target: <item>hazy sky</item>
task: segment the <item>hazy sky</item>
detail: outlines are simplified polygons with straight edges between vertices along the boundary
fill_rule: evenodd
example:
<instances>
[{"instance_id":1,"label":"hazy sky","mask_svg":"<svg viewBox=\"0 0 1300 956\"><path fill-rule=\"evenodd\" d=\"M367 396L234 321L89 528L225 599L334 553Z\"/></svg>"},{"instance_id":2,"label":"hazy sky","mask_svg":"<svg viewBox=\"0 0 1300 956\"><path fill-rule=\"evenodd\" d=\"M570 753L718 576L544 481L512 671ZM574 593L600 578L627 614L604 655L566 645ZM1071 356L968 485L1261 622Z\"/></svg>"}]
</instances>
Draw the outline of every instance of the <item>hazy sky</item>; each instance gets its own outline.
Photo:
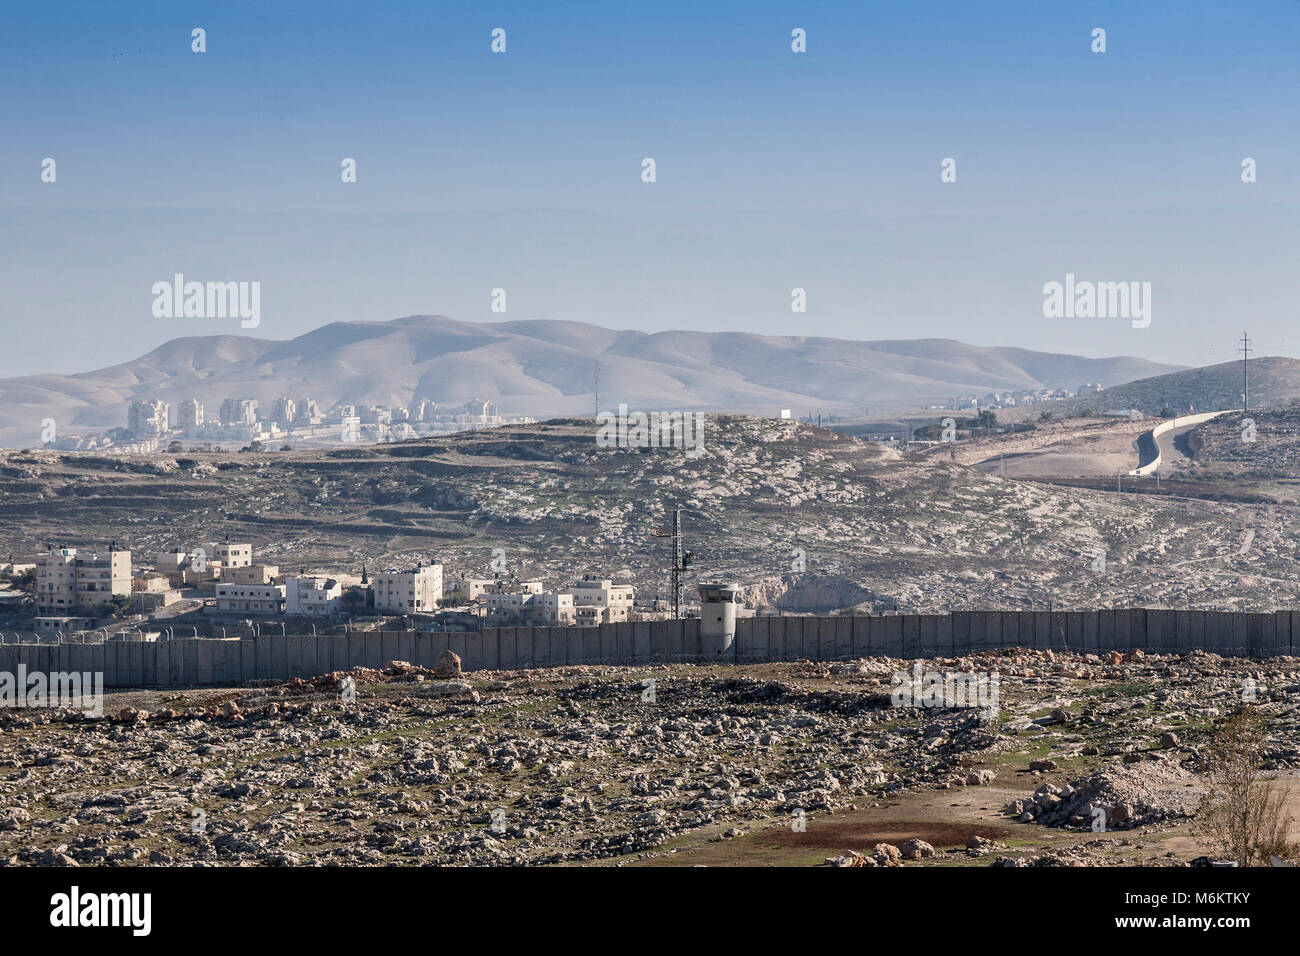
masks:
<instances>
[{"instance_id":1,"label":"hazy sky","mask_svg":"<svg viewBox=\"0 0 1300 956\"><path fill-rule=\"evenodd\" d=\"M948 337L983 344L1204 364L1235 358L1235 339L1248 327L1259 354L1300 354L1293 286L1300 252L1300 2L1143 2L636 3L168 3L9 3L0 17L0 242L0 317L5 335L0 375L81 371L131 359L178 335L241 332L237 320L155 318L151 285L165 279L260 281L263 338L289 338L330 321L441 314L475 322L554 317L649 331L675 328L868 338ZM1043 318L1043 285L1070 272L1082 279L1151 281L1153 321ZM807 289L808 313L791 313L791 288ZM340 182L342 158L356 158L358 182ZM507 289L507 314L489 310L495 287ZM1242 158L1257 160L1258 182L1241 182ZM206 29L207 53L191 53L192 28ZM943 158L957 160L957 182L939 181ZM807 30L807 53L791 52L793 28ZM642 158L656 159L657 182L641 182ZM493 28L506 29L506 53L490 52ZM1105 28L1107 52L1092 53L1092 30ZM56 159L56 182L41 182L43 158Z\"/></svg>"}]
</instances>

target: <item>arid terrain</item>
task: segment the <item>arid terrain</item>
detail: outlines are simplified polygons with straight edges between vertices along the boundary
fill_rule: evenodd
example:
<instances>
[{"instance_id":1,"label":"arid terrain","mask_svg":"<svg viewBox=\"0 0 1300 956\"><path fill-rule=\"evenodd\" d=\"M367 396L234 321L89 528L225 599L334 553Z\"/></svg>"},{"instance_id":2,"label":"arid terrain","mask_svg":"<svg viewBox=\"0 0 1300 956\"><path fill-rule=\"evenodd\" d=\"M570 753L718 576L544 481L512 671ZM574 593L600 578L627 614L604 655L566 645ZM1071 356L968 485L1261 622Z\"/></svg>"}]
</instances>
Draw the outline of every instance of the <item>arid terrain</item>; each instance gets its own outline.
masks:
<instances>
[{"instance_id":1,"label":"arid terrain","mask_svg":"<svg viewBox=\"0 0 1300 956\"><path fill-rule=\"evenodd\" d=\"M1295 808L1300 802L1300 660L1233 661L1211 655L1098 657L1012 650L922 664L923 669L999 675L997 710L894 707L890 676L914 663L877 658L826 665L807 662L712 668L679 665L438 674L398 664L270 686L108 695L103 718L9 709L0 716L0 864L424 865L459 864L822 865L856 851L883 865L1181 865L1210 852L1193 816L1202 789L1199 760L1210 728L1244 698L1253 698L1269 721L1264 777L1277 779Z\"/></svg>"},{"instance_id":2,"label":"arid terrain","mask_svg":"<svg viewBox=\"0 0 1300 956\"><path fill-rule=\"evenodd\" d=\"M1300 593L1291 503L1236 481L1162 488L1156 496L1134 481L1116 495L1113 481L1092 478L1093 486L1005 479L954 457L986 462L997 454L998 439L944 453L905 453L795 421L709 415L701 454L691 459L679 449L598 448L591 420L562 420L403 443L311 452L158 455L124 459L72 452L12 451L0 455L0 554L31 554L51 543L84 547L113 541L142 555L231 537L252 542L260 559L290 570L341 572L438 560L449 574L488 575L494 548L503 548L508 575L562 587L589 570L635 583L639 599L667 595L668 542L657 535L674 507L682 509L686 546L697 555L688 590L697 580L733 578L750 606L797 611L1060 607L1160 606L1265 610L1293 605ZM1132 423L1098 427L1110 444L1131 442ZM1240 545L1247 530L1255 531L1245 553Z\"/></svg>"}]
</instances>

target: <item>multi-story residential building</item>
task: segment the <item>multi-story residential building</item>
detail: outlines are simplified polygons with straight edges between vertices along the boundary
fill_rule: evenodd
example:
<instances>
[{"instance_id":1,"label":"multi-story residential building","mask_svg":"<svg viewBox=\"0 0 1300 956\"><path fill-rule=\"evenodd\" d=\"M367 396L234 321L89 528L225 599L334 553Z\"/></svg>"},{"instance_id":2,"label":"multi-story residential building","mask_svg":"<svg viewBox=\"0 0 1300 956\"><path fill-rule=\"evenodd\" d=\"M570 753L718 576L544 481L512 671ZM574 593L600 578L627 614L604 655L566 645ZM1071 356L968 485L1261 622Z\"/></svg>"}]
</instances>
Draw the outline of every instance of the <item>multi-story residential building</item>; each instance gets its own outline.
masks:
<instances>
[{"instance_id":1,"label":"multi-story residential building","mask_svg":"<svg viewBox=\"0 0 1300 956\"><path fill-rule=\"evenodd\" d=\"M505 591L501 590L486 591L482 595L488 618L497 621L522 621L526 615L529 603L534 596L543 593L543 584L539 581L526 581L517 585L518 590Z\"/></svg>"},{"instance_id":2,"label":"multi-story residential building","mask_svg":"<svg viewBox=\"0 0 1300 956\"><path fill-rule=\"evenodd\" d=\"M38 613L49 614L58 611L65 613L74 608L76 572L76 549L61 549L37 556L37 586L36 597Z\"/></svg>"},{"instance_id":3,"label":"multi-story residential building","mask_svg":"<svg viewBox=\"0 0 1300 956\"><path fill-rule=\"evenodd\" d=\"M495 623L518 623L557 626L573 625L576 621L573 597L569 592L549 592L544 590L541 581L530 581L519 584L519 590L510 592L486 591L481 594L487 617Z\"/></svg>"},{"instance_id":4,"label":"multi-story residential building","mask_svg":"<svg viewBox=\"0 0 1300 956\"><path fill-rule=\"evenodd\" d=\"M431 419L435 412L436 405L433 401L426 399L415 399L408 406L408 420L415 422L423 422Z\"/></svg>"},{"instance_id":5,"label":"multi-story residential building","mask_svg":"<svg viewBox=\"0 0 1300 956\"><path fill-rule=\"evenodd\" d=\"M285 579L286 614L322 617L333 615L339 611L342 588L338 581L329 578L302 576L292 576Z\"/></svg>"},{"instance_id":6,"label":"multi-story residential building","mask_svg":"<svg viewBox=\"0 0 1300 956\"><path fill-rule=\"evenodd\" d=\"M295 401L287 397L280 397L275 400L272 409L272 419L283 428L287 428L295 421L297 409Z\"/></svg>"},{"instance_id":7,"label":"multi-story residential building","mask_svg":"<svg viewBox=\"0 0 1300 956\"><path fill-rule=\"evenodd\" d=\"M201 428L205 422L205 406L196 399L192 398L181 402L177 407L176 426L181 429L194 429Z\"/></svg>"},{"instance_id":8,"label":"multi-story residential building","mask_svg":"<svg viewBox=\"0 0 1300 956\"><path fill-rule=\"evenodd\" d=\"M37 556L37 609L39 614L67 614L74 610L97 611L115 594L130 596L132 589L131 551L110 547L109 551L96 553L80 553L75 549L64 548Z\"/></svg>"},{"instance_id":9,"label":"multi-story residential building","mask_svg":"<svg viewBox=\"0 0 1300 956\"><path fill-rule=\"evenodd\" d=\"M567 626L575 623L575 610L572 594L565 592L542 592L531 596L525 616L532 624L552 626Z\"/></svg>"},{"instance_id":10,"label":"multi-story residential building","mask_svg":"<svg viewBox=\"0 0 1300 956\"><path fill-rule=\"evenodd\" d=\"M220 406L220 424L225 425L254 425L257 421L257 401L252 399L244 399L226 398Z\"/></svg>"},{"instance_id":11,"label":"multi-story residential building","mask_svg":"<svg viewBox=\"0 0 1300 956\"><path fill-rule=\"evenodd\" d=\"M114 595L129 595L131 591L132 569L130 550L119 550L111 546L107 552L81 553L76 556L75 567L76 574L74 607L87 610L100 608Z\"/></svg>"},{"instance_id":12,"label":"multi-story residential building","mask_svg":"<svg viewBox=\"0 0 1300 956\"><path fill-rule=\"evenodd\" d=\"M297 405L295 409L294 424L300 426L311 426L319 424L323 421L323 415L317 402L309 398L304 398Z\"/></svg>"},{"instance_id":13,"label":"multi-story residential building","mask_svg":"<svg viewBox=\"0 0 1300 956\"><path fill-rule=\"evenodd\" d=\"M285 585L240 584L219 582L216 586L215 592L217 611L224 613L279 614L284 610L286 591Z\"/></svg>"},{"instance_id":14,"label":"multi-story residential building","mask_svg":"<svg viewBox=\"0 0 1300 956\"><path fill-rule=\"evenodd\" d=\"M442 564L429 564L407 571L388 570L375 573L372 582L375 609L383 613L398 614L422 613L427 614L435 613L443 596Z\"/></svg>"},{"instance_id":15,"label":"multi-story residential building","mask_svg":"<svg viewBox=\"0 0 1300 956\"><path fill-rule=\"evenodd\" d=\"M210 559L218 563L222 569L248 567L252 565L252 546L248 543L239 543L223 542L211 545Z\"/></svg>"},{"instance_id":16,"label":"multi-story residential building","mask_svg":"<svg viewBox=\"0 0 1300 956\"><path fill-rule=\"evenodd\" d=\"M588 573L571 587L576 620L580 624L589 625L593 624L627 622L634 603L634 588L630 585L614 584L612 580Z\"/></svg>"},{"instance_id":17,"label":"multi-story residential building","mask_svg":"<svg viewBox=\"0 0 1300 956\"><path fill-rule=\"evenodd\" d=\"M169 431L169 408L167 403L157 400L137 400L131 402L128 410L127 429L135 438L157 438Z\"/></svg>"}]
</instances>

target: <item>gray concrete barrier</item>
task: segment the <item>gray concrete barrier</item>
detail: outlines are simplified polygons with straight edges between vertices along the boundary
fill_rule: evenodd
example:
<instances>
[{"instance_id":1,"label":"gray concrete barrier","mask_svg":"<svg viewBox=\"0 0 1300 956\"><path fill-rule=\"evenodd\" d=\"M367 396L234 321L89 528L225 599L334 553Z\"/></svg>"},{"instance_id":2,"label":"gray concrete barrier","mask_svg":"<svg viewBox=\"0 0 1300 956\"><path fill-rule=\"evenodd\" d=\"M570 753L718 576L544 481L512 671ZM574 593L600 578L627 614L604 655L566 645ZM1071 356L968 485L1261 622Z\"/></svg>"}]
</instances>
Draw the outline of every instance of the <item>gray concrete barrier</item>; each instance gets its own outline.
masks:
<instances>
[{"instance_id":1,"label":"gray concrete barrier","mask_svg":"<svg viewBox=\"0 0 1300 956\"><path fill-rule=\"evenodd\" d=\"M284 680L364 666L379 668L396 659L431 668L445 649L458 653L466 670L522 669L571 665L668 663L701 660L699 620L604 624L597 627L504 627L475 632L355 632L327 637L266 635L240 639L182 638L170 641L46 642L0 643L0 671L15 672L21 663L29 671L102 672L106 687L217 686L256 680ZM940 657L1011 647L1050 649L1095 653L1140 649L1150 653L1186 653L1197 648L1227 656L1300 655L1300 611L1236 612L1154 609L1107 609L1096 611L960 611L936 615L758 617L738 620L733 660L743 663L798 660L833 661L869 656Z\"/></svg>"}]
</instances>

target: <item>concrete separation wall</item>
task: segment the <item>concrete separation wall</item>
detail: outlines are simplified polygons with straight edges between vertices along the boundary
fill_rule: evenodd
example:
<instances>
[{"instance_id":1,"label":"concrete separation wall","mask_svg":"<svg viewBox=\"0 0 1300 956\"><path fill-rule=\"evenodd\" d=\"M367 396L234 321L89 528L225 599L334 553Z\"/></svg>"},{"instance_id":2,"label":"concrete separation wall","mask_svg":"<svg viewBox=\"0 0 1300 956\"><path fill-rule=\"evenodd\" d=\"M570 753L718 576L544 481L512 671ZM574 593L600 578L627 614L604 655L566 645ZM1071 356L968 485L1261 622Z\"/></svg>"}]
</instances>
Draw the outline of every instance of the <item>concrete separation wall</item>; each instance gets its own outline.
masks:
<instances>
[{"instance_id":1,"label":"concrete separation wall","mask_svg":"<svg viewBox=\"0 0 1300 956\"><path fill-rule=\"evenodd\" d=\"M1176 427L1183 427L1202 423L1225 413L1221 411L1211 412L1179 417L1163 422L1139 436L1140 463L1144 457L1147 461L1128 473L1132 476L1143 476L1153 473L1161 467L1162 459L1158 440L1159 436Z\"/></svg>"},{"instance_id":2,"label":"concrete separation wall","mask_svg":"<svg viewBox=\"0 0 1300 956\"><path fill-rule=\"evenodd\" d=\"M701 652L698 620L625 623L587 627L506 627L474 632L369 632L330 636L267 636L239 639L179 639L161 642L52 643L0 644L0 672L16 673L21 663L28 672L101 672L107 688L229 685L255 680L284 680L364 666L377 669L396 659L431 668L445 649L458 653L466 670L507 670L575 665L674 663L745 663L798 660L831 661L870 656L905 658L948 656L1011 647L1098 653L1139 649L1152 653L1186 653L1196 648L1221 655L1259 658L1300 654L1300 610L1254 613L1150 609L1119 609L1094 611L958 611L943 615L760 617L739 620L733 650L723 658L706 658Z\"/></svg>"}]
</instances>

